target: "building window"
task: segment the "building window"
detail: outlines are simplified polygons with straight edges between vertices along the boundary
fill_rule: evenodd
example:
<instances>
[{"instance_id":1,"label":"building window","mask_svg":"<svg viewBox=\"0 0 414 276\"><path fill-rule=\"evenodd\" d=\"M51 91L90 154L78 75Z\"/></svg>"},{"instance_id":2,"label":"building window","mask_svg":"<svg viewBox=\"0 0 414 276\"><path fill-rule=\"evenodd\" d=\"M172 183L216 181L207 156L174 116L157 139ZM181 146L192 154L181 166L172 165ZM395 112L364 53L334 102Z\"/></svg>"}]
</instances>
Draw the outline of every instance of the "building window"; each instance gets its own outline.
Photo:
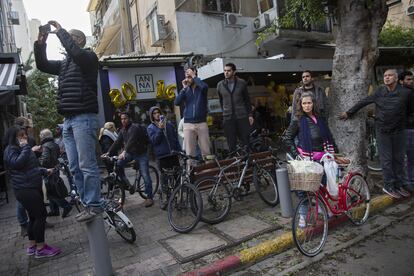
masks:
<instances>
[{"instance_id":1,"label":"building window","mask_svg":"<svg viewBox=\"0 0 414 276\"><path fill-rule=\"evenodd\" d=\"M207 12L230 13L238 13L239 11L239 1L237 0L205 0L204 3L204 11Z\"/></svg>"}]
</instances>

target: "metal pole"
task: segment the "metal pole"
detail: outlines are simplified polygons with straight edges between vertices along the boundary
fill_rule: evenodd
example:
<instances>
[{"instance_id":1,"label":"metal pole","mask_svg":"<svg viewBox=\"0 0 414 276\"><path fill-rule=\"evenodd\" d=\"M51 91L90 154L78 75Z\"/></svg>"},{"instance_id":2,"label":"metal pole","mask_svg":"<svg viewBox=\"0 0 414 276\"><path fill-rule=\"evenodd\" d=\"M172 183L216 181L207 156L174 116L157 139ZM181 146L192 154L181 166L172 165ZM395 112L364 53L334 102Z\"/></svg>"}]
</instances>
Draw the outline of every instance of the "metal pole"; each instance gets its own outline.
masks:
<instances>
[{"instance_id":1,"label":"metal pole","mask_svg":"<svg viewBox=\"0 0 414 276\"><path fill-rule=\"evenodd\" d=\"M95 272L95 275L104 276L109 276L114 275L113 272L112 266L107 237L105 231L103 219L101 214L98 215L92 220L86 223L88 237L90 248L91 256L93 260Z\"/></svg>"},{"instance_id":2,"label":"metal pole","mask_svg":"<svg viewBox=\"0 0 414 276\"><path fill-rule=\"evenodd\" d=\"M288 173L286 168L280 168L276 170L276 175L279 194L281 211L282 217L292 217L294 212L293 211L292 203L290 186L288 177Z\"/></svg>"}]
</instances>

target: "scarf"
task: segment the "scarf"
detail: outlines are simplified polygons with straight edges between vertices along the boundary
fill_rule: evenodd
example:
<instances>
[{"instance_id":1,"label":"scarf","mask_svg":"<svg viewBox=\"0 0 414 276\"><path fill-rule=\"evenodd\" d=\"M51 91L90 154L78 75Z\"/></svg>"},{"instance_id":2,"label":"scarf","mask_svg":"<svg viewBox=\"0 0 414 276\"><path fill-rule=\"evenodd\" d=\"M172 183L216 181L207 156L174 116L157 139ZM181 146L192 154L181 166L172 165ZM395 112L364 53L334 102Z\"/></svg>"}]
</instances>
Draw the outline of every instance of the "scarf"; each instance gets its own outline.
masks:
<instances>
[{"instance_id":1,"label":"scarf","mask_svg":"<svg viewBox=\"0 0 414 276\"><path fill-rule=\"evenodd\" d=\"M303 152L304 157L308 157L313 160L312 143L310 129L307 120L306 116L302 116L299 123L300 123L299 141L299 143ZM334 153L334 148L331 137L330 132L324 119L322 118L317 118L317 122L316 125L318 126L323 142L323 148L325 152Z\"/></svg>"},{"instance_id":2,"label":"scarf","mask_svg":"<svg viewBox=\"0 0 414 276\"><path fill-rule=\"evenodd\" d=\"M107 136L114 141L117 139L118 135L117 133L109 131L110 130L104 129L103 133L103 137L105 135Z\"/></svg>"}]
</instances>

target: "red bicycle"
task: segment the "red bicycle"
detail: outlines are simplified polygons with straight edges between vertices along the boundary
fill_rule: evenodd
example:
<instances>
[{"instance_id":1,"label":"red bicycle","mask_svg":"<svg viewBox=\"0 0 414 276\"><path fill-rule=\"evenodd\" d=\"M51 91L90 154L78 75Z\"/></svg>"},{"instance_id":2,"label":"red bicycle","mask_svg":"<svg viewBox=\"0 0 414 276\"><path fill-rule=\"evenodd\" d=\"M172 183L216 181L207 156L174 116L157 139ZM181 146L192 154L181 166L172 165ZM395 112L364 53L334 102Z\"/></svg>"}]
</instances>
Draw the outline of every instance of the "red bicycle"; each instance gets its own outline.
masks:
<instances>
[{"instance_id":1,"label":"red bicycle","mask_svg":"<svg viewBox=\"0 0 414 276\"><path fill-rule=\"evenodd\" d=\"M293 238L296 245L300 252L309 257L313 257L320 253L327 239L328 227L328 214L327 209L329 209L330 213L337 216L345 214L356 225L360 225L366 222L369 215L370 203L370 193L366 182L363 176L359 173L350 171L346 173L346 166L340 166L340 171L346 174L344 177L338 180L338 196L334 197L328 191L326 187L321 184L318 191L303 191L304 195L298 204L292 223L292 228Z\"/></svg>"}]
</instances>

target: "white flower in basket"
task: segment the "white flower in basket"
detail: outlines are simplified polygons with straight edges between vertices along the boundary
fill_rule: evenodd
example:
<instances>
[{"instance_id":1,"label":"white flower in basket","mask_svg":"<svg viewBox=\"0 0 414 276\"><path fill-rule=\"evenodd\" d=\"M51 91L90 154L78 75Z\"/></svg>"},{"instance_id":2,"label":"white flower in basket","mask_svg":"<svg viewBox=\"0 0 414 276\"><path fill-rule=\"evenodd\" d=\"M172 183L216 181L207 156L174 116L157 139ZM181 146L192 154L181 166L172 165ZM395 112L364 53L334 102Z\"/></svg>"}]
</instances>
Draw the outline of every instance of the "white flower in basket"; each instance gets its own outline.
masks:
<instances>
[{"instance_id":1,"label":"white flower in basket","mask_svg":"<svg viewBox=\"0 0 414 276\"><path fill-rule=\"evenodd\" d=\"M320 164L316 162L308 160L293 160L289 162L287 167L289 176L290 186L292 190L313 191L318 191L324 172L324 167Z\"/></svg>"}]
</instances>

